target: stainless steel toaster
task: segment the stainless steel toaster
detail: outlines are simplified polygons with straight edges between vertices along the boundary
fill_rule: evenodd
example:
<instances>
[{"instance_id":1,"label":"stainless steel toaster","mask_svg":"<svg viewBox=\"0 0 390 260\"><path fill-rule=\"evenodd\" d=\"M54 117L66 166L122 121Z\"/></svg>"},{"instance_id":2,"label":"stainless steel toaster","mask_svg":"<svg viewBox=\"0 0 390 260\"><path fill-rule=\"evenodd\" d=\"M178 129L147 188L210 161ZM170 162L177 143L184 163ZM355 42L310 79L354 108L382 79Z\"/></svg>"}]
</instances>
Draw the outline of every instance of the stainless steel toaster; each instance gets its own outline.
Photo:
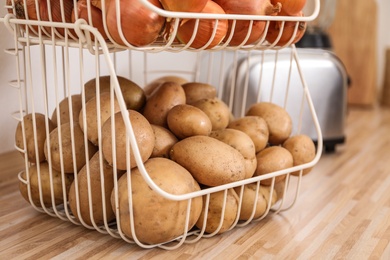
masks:
<instances>
[{"instance_id":1,"label":"stainless steel toaster","mask_svg":"<svg viewBox=\"0 0 390 260\"><path fill-rule=\"evenodd\" d=\"M293 132L307 134L316 142L316 131L308 109L302 100L305 95L301 81L305 82L310 94L322 132L324 150L328 152L335 151L336 145L345 142L345 128L347 104L347 97L348 79L345 67L339 58L331 51L320 49L297 48L296 51L298 64L291 62L293 58L290 49L284 49L276 51L253 51L249 54L232 52L225 57L223 66L219 66L217 70L226 70L224 84L220 95L222 99L232 107L233 114L238 117L243 116L251 104L261 101L270 101L286 108L292 118L300 118L299 124L293 126ZM229 55L235 55L235 59L229 59ZM236 64L228 64L232 60Z\"/></svg>"}]
</instances>

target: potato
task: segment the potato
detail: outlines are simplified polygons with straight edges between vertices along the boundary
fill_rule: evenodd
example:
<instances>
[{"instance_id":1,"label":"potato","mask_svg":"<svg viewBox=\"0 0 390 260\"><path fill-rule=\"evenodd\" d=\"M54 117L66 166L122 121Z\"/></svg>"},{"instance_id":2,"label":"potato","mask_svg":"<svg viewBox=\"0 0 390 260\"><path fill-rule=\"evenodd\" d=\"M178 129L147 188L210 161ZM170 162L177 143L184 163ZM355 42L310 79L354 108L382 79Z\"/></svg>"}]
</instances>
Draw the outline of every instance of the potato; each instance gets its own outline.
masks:
<instances>
[{"instance_id":1,"label":"potato","mask_svg":"<svg viewBox=\"0 0 390 260\"><path fill-rule=\"evenodd\" d=\"M210 194L210 198L207 213L206 223L204 223L204 217L206 213L206 195L203 196L203 207L201 215L196 223L196 227L202 229L206 224L205 231L207 233L211 233L215 232L219 234L223 233L229 230L232 225L234 224L238 214L238 197L234 189L228 189L225 196L225 191L221 191ZM226 199L226 204L223 219L222 218L222 214L223 204ZM217 229L222 221L222 227L217 231Z\"/></svg>"},{"instance_id":2,"label":"potato","mask_svg":"<svg viewBox=\"0 0 390 260\"><path fill-rule=\"evenodd\" d=\"M226 128L228 126L230 119L230 115L231 113L229 108L223 101L218 98L213 98L211 99L202 99L194 102L192 105L199 108L206 113L209 118L210 118L212 125L212 130L218 130Z\"/></svg>"},{"instance_id":3,"label":"potato","mask_svg":"<svg viewBox=\"0 0 390 260\"><path fill-rule=\"evenodd\" d=\"M246 114L247 115L259 116L263 118L267 123L269 131L269 143L272 145L279 145L283 143L290 135L292 130L292 121L290 116L287 111L283 108L275 104L268 102L262 102L254 104L250 107Z\"/></svg>"},{"instance_id":4,"label":"potato","mask_svg":"<svg viewBox=\"0 0 390 260\"><path fill-rule=\"evenodd\" d=\"M239 130L247 134L252 140L255 146L256 154L262 150L267 146L268 142L269 133L268 128L266 121L262 118L257 116L246 116L241 118L236 119L230 122L228 126L229 129L234 129Z\"/></svg>"},{"instance_id":5,"label":"potato","mask_svg":"<svg viewBox=\"0 0 390 260\"><path fill-rule=\"evenodd\" d=\"M134 229L137 239L143 243L150 244L154 244L167 242L183 234L185 228L188 200L176 201L165 198L150 188L141 175L138 168L134 168L131 173L132 204L134 220ZM199 191L200 187L188 171L176 163L166 158L151 158L144 164L147 172L156 185L163 190L168 193L176 195L189 193ZM129 211L129 203L127 173L118 180L119 217L118 215L121 230L129 237L132 238L132 229L130 224ZM202 209L202 197L197 197L191 200L190 214L188 224L188 231L192 228L198 219ZM111 194L112 205L115 207L115 190Z\"/></svg>"},{"instance_id":6,"label":"potato","mask_svg":"<svg viewBox=\"0 0 390 260\"><path fill-rule=\"evenodd\" d=\"M78 122L79 120L79 114L82 108L82 104L81 95L77 94L65 98L61 100L57 107L54 110L51 119L54 125L57 127L58 122L57 117L57 109L59 109L60 118L60 124L62 124L70 122L70 115L69 98L70 100L72 112L72 118L74 122Z\"/></svg>"},{"instance_id":7,"label":"potato","mask_svg":"<svg viewBox=\"0 0 390 260\"><path fill-rule=\"evenodd\" d=\"M207 136L201 136L199 135L186 138L176 143L171 149L170 154L170 158L180 164L190 172L199 183L209 186L216 186L244 179L246 171L245 166L245 159L239 151L224 143L214 138Z\"/></svg>"},{"instance_id":8,"label":"potato","mask_svg":"<svg viewBox=\"0 0 390 260\"><path fill-rule=\"evenodd\" d=\"M261 185L260 184L257 191L257 183L252 183L244 185L241 207L240 215L239 220L247 220L251 219L251 215L254 214L252 219L257 219L261 217L266 212L268 204L269 196L269 187ZM241 186L233 188L240 198L241 195ZM257 192L257 198L255 197Z\"/></svg>"},{"instance_id":9,"label":"potato","mask_svg":"<svg viewBox=\"0 0 390 260\"><path fill-rule=\"evenodd\" d=\"M39 162L43 162L45 159L44 148L46 137L46 116L42 114L38 113L31 113L24 116L22 120L23 122L19 122L16 128L15 135L15 144L19 149L26 150L28 160L33 163ZM48 123L49 133L56 127L49 118ZM26 143L26 149L24 146L24 139ZM36 126L34 129L34 117ZM24 129L24 136L23 136L23 127ZM36 140L35 137L34 132L36 135ZM25 153L20 153L23 155Z\"/></svg>"},{"instance_id":10,"label":"potato","mask_svg":"<svg viewBox=\"0 0 390 260\"><path fill-rule=\"evenodd\" d=\"M88 141L85 145L84 140L84 135L78 123L73 123L73 130L71 127L70 122L64 124L57 128L52 131L49 136L50 146L50 151L52 168L60 172L63 164L63 169L65 173L69 173L78 172L95 153L98 148ZM46 145L47 139L44 148L44 152L47 159L49 162L49 152ZM63 163L61 160L60 143L62 148ZM74 145L74 152L75 162L73 156L72 145ZM71 131L73 131L74 138L72 141ZM88 149L88 158L86 158L86 149ZM61 137L59 134L59 128L61 132ZM74 162L76 168L74 168Z\"/></svg>"},{"instance_id":11,"label":"potato","mask_svg":"<svg viewBox=\"0 0 390 260\"><path fill-rule=\"evenodd\" d=\"M212 125L210 120L208 116L200 109L196 107L186 104L175 105L168 113L167 116L167 124L169 129L180 139L196 135L209 135L212 129Z\"/></svg>"},{"instance_id":12,"label":"potato","mask_svg":"<svg viewBox=\"0 0 390 260\"><path fill-rule=\"evenodd\" d=\"M87 137L89 141L95 145L99 145L99 139L98 132L107 119L111 116L111 98L109 92L104 92L99 95L100 99L100 104L98 108L97 103L97 97L93 97L86 103L84 108L80 111L79 116L79 123L81 128L83 132L87 131ZM120 110L119 103L115 97L113 101L114 103L114 113L119 112ZM98 113L100 113L100 126L98 120ZM86 117L86 127L85 127L83 118Z\"/></svg>"},{"instance_id":13,"label":"potato","mask_svg":"<svg viewBox=\"0 0 390 260\"><path fill-rule=\"evenodd\" d=\"M278 146L272 146L267 148L266 148L260 152L256 155L257 161L257 168L255 172L254 176L258 176L277 171L289 168L293 166L293 159L291 153L286 149L282 147ZM260 181L262 185L266 185L268 186L272 184L272 178ZM283 174L275 177L275 183L276 183L285 179L286 175Z\"/></svg>"},{"instance_id":14,"label":"potato","mask_svg":"<svg viewBox=\"0 0 390 260\"><path fill-rule=\"evenodd\" d=\"M283 180L279 182L275 183L274 188L276 196L277 201L278 201L282 200L285 196L286 180L285 178L284 180ZM287 193L287 188L286 191Z\"/></svg>"},{"instance_id":15,"label":"potato","mask_svg":"<svg viewBox=\"0 0 390 260\"><path fill-rule=\"evenodd\" d=\"M158 125L162 126L167 127L167 115L170 109L175 106L181 104L185 104L186 102L184 90L180 84L173 82L165 82L149 97L145 105L144 109L143 114L148 121L152 124Z\"/></svg>"},{"instance_id":16,"label":"potato","mask_svg":"<svg viewBox=\"0 0 390 260\"><path fill-rule=\"evenodd\" d=\"M311 162L315 158L316 152L316 148L314 143L310 137L303 134L290 137L283 143L283 147L287 149L292 155L293 159L293 165L295 166L300 165ZM302 174L305 175L312 171L312 167L304 169L303 170ZM291 173L292 175L299 176L300 170L295 172Z\"/></svg>"},{"instance_id":17,"label":"potato","mask_svg":"<svg viewBox=\"0 0 390 260\"><path fill-rule=\"evenodd\" d=\"M123 99L126 105L127 109L130 109L139 111L144 105L146 101L146 96L143 89L138 85L134 82L126 78L121 76L117 76L119 84L123 97ZM96 96L96 90L97 92L96 85L97 81L95 77L84 84L85 96L86 103L92 98ZM110 88L111 84L109 75L99 76L99 93L110 92Z\"/></svg>"},{"instance_id":18,"label":"potato","mask_svg":"<svg viewBox=\"0 0 390 260\"><path fill-rule=\"evenodd\" d=\"M123 170L127 170L127 158L130 157L130 168L133 168L137 166L135 159L133 150L131 150L129 155L126 151L127 146L126 141L127 131L121 112L119 112L114 115L114 120L108 119L102 128L102 134L103 138L101 147L104 157L111 166L114 162L113 154L112 135L111 129L112 121L115 120L115 131L116 165L117 169ZM142 114L134 110L128 110L129 117L142 160L144 162L150 157L154 149L155 137L151 125Z\"/></svg>"},{"instance_id":19,"label":"potato","mask_svg":"<svg viewBox=\"0 0 390 260\"><path fill-rule=\"evenodd\" d=\"M153 125L150 126L152 127L154 134L155 138L155 142L153 150L151 157L160 157L169 158L169 152L171 148L178 140L176 136L168 129L161 126Z\"/></svg>"},{"instance_id":20,"label":"potato","mask_svg":"<svg viewBox=\"0 0 390 260\"><path fill-rule=\"evenodd\" d=\"M211 85L206 83L196 82L188 82L182 85L186 96L186 100L187 104L191 104L195 102L196 101L203 99L210 99L215 98L217 93L215 87Z\"/></svg>"},{"instance_id":21,"label":"potato","mask_svg":"<svg viewBox=\"0 0 390 260\"><path fill-rule=\"evenodd\" d=\"M92 225L92 221L90 213L90 206L92 206L93 220L96 225L104 225L104 214L106 217L106 221L110 222L116 218L112 209L111 200L111 193L114 186L114 175L113 168L107 164L106 160L102 160L102 170L100 166L100 153L96 152L89 162L89 178L90 182L91 198L89 198L87 167L85 165L77 175L77 186L78 200L76 194L76 182L74 181L70 187L68 198L69 198L69 206L76 219L80 221L81 219L88 225ZM104 192L102 195L102 183L104 186ZM103 181L101 178L101 170L103 175ZM103 209L103 200L105 204L105 209ZM78 209L77 203L79 203L79 212ZM120 172L117 176L121 176Z\"/></svg>"},{"instance_id":22,"label":"potato","mask_svg":"<svg viewBox=\"0 0 390 260\"><path fill-rule=\"evenodd\" d=\"M241 131L234 129L224 129L220 130L212 131L209 136L221 141L225 143L238 150L243 156L245 160L245 178L249 178L252 177L256 169L257 165L255 146L251 138L245 133Z\"/></svg>"},{"instance_id":23,"label":"potato","mask_svg":"<svg viewBox=\"0 0 390 260\"><path fill-rule=\"evenodd\" d=\"M37 165L30 165L28 169L30 186L31 195L31 199L33 204L38 207L46 206L47 207L51 207L54 205L59 205L64 203L63 191L63 187L65 187L65 192L68 193L70 187L73 180L73 175L65 175L64 178L65 183L64 183L60 172L50 168L47 162L42 162ZM29 199L28 192L28 185L20 180L19 185L19 189L23 197L27 202L31 203ZM27 174L25 170L21 175L22 179L27 181ZM40 194L39 187L41 187L42 193L42 206L40 199ZM51 191L51 184L53 188L53 196L52 198ZM40 179L39 182L38 175Z\"/></svg>"},{"instance_id":24,"label":"potato","mask_svg":"<svg viewBox=\"0 0 390 260\"><path fill-rule=\"evenodd\" d=\"M188 80L182 77L177 76L173 75L166 75L168 76L163 76L155 79L150 82L146 85L143 87L146 96L148 97L158 88L164 83L167 82L174 82L180 85L181 85L188 82Z\"/></svg>"}]
</instances>

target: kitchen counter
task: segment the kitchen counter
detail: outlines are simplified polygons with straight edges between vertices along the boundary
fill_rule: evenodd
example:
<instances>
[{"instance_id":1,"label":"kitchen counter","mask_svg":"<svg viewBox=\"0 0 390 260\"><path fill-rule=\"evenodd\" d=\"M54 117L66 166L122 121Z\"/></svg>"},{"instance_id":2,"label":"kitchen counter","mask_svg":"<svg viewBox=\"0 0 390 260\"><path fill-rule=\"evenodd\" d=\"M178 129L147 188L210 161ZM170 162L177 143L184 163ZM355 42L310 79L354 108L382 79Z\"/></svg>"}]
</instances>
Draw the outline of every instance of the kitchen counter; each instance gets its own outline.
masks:
<instances>
[{"instance_id":1,"label":"kitchen counter","mask_svg":"<svg viewBox=\"0 0 390 260\"><path fill-rule=\"evenodd\" d=\"M17 174L23 167L22 157L15 152L0 155L0 254L2 259L36 259L40 258L71 259L107 258L112 259L275 259L390 259L390 108L361 109L352 107L349 111L346 133L347 139L345 144L337 147L336 153L323 155L318 164L309 175L304 176L300 195L296 204L290 209L277 215L272 214L263 220L209 239L202 239L194 244L186 244L173 251L154 249L146 250L111 237L35 211L19 194Z\"/></svg>"}]
</instances>

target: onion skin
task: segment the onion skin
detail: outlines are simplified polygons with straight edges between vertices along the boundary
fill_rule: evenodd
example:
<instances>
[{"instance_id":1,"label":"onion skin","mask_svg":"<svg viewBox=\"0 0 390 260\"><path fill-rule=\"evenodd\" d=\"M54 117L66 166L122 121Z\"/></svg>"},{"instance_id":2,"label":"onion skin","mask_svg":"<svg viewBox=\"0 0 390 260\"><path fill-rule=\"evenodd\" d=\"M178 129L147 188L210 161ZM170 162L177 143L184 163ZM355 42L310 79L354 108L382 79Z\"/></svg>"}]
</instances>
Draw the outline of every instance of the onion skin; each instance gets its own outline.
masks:
<instances>
[{"instance_id":1,"label":"onion skin","mask_svg":"<svg viewBox=\"0 0 390 260\"><path fill-rule=\"evenodd\" d=\"M165 10L181 12L201 12L204 8L209 0L160 0L160 1L162 5Z\"/></svg>"},{"instance_id":2,"label":"onion skin","mask_svg":"<svg viewBox=\"0 0 390 260\"><path fill-rule=\"evenodd\" d=\"M217 23L215 19L200 19L199 22L198 29L194 40L191 44L190 47L199 49L205 46L212 36L213 39L209 45L204 49L210 49L221 43L223 39L226 35L228 28L228 20L218 20L218 27L213 38L213 31ZM187 44L190 40L194 32L196 23L196 18L187 20L179 26L176 37L178 38L181 43ZM224 10L216 3L213 1L208 1L206 6L202 11L202 13L210 13L225 14Z\"/></svg>"},{"instance_id":3,"label":"onion skin","mask_svg":"<svg viewBox=\"0 0 390 260\"><path fill-rule=\"evenodd\" d=\"M158 37L164 26L165 18L160 16L156 13L151 11L137 0L119 0L120 4L121 28L126 41L132 45L137 46L144 46L153 43ZM108 5L107 14L106 18L108 31L111 36L116 43L122 45L126 45L120 36L117 24L116 0L111 0ZM158 0L147 0L151 3L160 8L163 8Z\"/></svg>"},{"instance_id":4,"label":"onion skin","mask_svg":"<svg viewBox=\"0 0 390 260\"><path fill-rule=\"evenodd\" d=\"M98 29L99 33L103 36L104 40L108 38L104 29L102 11L97 7L92 5L90 6L91 14L92 21L89 20L88 13L88 5L87 0L78 0L77 4L72 13L72 22L74 23L76 20L76 11L77 13L78 19L83 19L87 21L90 25ZM93 40L94 38L92 34Z\"/></svg>"},{"instance_id":5,"label":"onion skin","mask_svg":"<svg viewBox=\"0 0 390 260\"><path fill-rule=\"evenodd\" d=\"M49 14L47 0L37 0L38 2L39 13L37 13L35 0L26 0L27 13L25 13L24 0L15 0L15 14L16 18L21 19L36 20L45 21L49 21L67 23L71 23L71 17L73 9L73 0L63 0L64 12L64 20L62 19L61 8L61 4L59 0L50 0L51 14L51 20ZM64 28L55 28L59 33L60 35L65 36ZM48 34L51 34L51 27L44 27ZM7 5L12 5L12 0L6 0ZM33 30L37 30L38 26L32 26ZM9 9L8 12L13 13L13 9Z\"/></svg>"},{"instance_id":6,"label":"onion skin","mask_svg":"<svg viewBox=\"0 0 390 260\"><path fill-rule=\"evenodd\" d=\"M271 3L274 4L280 3L282 6L282 11L288 15L292 15L292 16L302 11L306 3L306 0L271 0Z\"/></svg>"},{"instance_id":7,"label":"onion skin","mask_svg":"<svg viewBox=\"0 0 390 260\"><path fill-rule=\"evenodd\" d=\"M284 25L283 31L281 36L277 43L274 45L279 46L283 46L287 44L293 36L295 37L291 43L292 44L294 44L298 42L303 36L305 32L307 27L307 23L305 22L285 22ZM282 22L280 21L271 21L269 27L266 37L266 40L271 44L275 42L278 36L282 26ZM296 23L300 23L298 25L297 31L295 36L294 36L294 32L296 24ZM301 12L293 16L303 16L303 12ZM284 16L286 15L283 11L282 13L281 11L280 16Z\"/></svg>"},{"instance_id":8,"label":"onion skin","mask_svg":"<svg viewBox=\"0 0 390 260\"><path fill-rule=\"evenodd\" d=\"M275 15L279 13L281 9L281 4L272 5L269 0L239 0L241 1L233 0L213 0L217 3L223 8L226 13L231 14L261 15ZM230 46L236 46L242 44L251 44L255 42L260 39L264 31L266 23L265 21L253 21L251 30L250 35L246 42L244 41L249 31L251 25L249 20L237 20L235 24L233 35L229 43ZM233 28L233 21L229 20L229 28L226 36L224 40L225 42L228 41L230 35Z\"/></svg>"}]
</instances>

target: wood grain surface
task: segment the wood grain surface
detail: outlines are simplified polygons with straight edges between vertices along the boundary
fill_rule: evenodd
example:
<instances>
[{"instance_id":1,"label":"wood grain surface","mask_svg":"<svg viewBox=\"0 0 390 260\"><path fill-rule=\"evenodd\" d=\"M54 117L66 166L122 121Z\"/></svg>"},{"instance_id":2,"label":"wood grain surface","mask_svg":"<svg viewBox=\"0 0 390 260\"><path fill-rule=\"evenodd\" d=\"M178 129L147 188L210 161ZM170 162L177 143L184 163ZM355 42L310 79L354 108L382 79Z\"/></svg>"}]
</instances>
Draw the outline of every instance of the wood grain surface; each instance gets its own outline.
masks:
<instances>
[{"instance_id":1,"label":"wood grain surface","mask_svg":"<svg viewBox=\"0 0 390 260\"><path fill-rule=\"evenodd\" d=\"M329 30L334 50L337 55L343 62L351 79L351 85L348 91L348 102L355 105L370 106L374 105L378 99L377 94L377 4L375 0L369 1L354 1L352 5L350 1L337 1L336 8L336 13L332 24Z\"/></svg>"},{"instance_id":2,"label":"wood grain surface","mask_svg":"<svg viewBox=\"0 0 390 260\"><path fill-rule=\"evenodd\" d=\"M390 258L390 108L377 108L370 110L350 108L346 130L347 141L332 154L324 154L319 163L310 174L304 177L300 196L293 208L277 215L270 215L260 222L208 239L202 239L194 244L186 244L173 251L167 251L159 248L146 250L112 237L45 215L34 210L20 195L18 189L17 173L23 167L21 156L16 153L2 155L0 161L0 259L226 259L386 259Z\"/></svg>"}]
</instances>

